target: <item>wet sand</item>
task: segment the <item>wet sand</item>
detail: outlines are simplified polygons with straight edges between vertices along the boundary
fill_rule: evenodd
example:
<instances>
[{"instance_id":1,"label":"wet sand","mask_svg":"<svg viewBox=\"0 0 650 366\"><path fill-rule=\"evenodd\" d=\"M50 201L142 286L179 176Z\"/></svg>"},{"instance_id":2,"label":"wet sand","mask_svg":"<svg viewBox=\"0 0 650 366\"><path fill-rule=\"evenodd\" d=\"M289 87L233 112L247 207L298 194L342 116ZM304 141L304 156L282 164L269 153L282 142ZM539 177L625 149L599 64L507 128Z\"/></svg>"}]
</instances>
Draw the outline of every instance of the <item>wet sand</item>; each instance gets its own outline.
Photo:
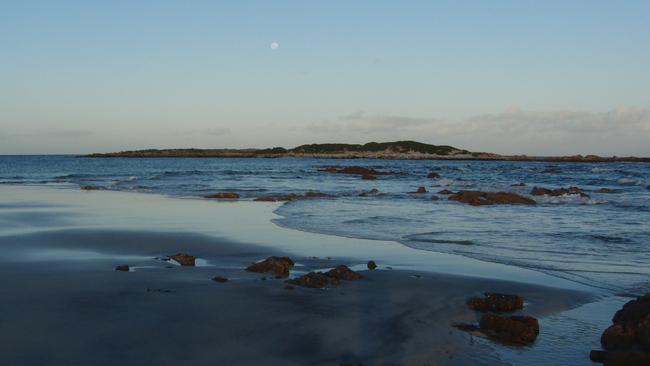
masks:
<instances>
[{"instance_id":1,"label":"wet sand","mask_svg":"<svg viewBox=\"0 0 650 366\"><path fill-rule=\"evenodd\" d=\"M250 229L239 238L247 238L255 231L259 240L236 240L232 237L242 230L221 216L210 218L199 226L220 228L219 233L200 230L196 220L207 215L200 203L134 194L112 193L60 192L56 190L0 187L0 298L0 350L4 363L19 365L147 365L213 365L217 364L310 365L336 365L346 362L367 365L502 365L497 349L500 345L454 329L452 323L474 321L478 315L464 306L466 298L489 291L521 294L528 302L524 312L539 317L569 309L592 300L594 295L577 289L545 287L525 281L513 282L497 278L464 276L427 270L426 266L408 266L408 257L399 255L392 262L389 255L405 250L364 247L365 258L378 260L379 270L361 270L364 279L324 290L296 288L286 291L283 280L244 271L246 264L273 255L289 255L298 263L291 276L344 263L360 270L365 263L353 249L347 257L343 246L360 241L339 237L340 244L307 242L301 251L290 245L260 245L265 233L273 244L284 231L287 239L305 234L281 228L265 230L255 219L240 224ZM154 258L183 251L200 257L199 267L180 267ZM174 214L176 225L154 218L163 211ZM123 272L113 270L117 264L129 264L135 271ZM210 279L217 275L231 279L225 284ZM102 215L89 219L88 210ZM331 260L322 254L332 251ZM94 205L88 202L102 196Z\"/></svg>"}]
</instances>

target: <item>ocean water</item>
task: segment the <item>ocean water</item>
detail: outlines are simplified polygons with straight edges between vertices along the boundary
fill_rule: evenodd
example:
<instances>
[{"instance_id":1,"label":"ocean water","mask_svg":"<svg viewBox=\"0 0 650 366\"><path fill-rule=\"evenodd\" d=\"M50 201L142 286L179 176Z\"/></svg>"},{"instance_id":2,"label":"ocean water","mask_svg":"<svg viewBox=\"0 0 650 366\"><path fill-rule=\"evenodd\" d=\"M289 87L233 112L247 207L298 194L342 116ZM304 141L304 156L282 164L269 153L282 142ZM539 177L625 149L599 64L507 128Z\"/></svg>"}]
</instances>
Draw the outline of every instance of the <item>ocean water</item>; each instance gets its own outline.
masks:
<instances>
[{"instance_id":1,"label":"ocean water","mask_svg":"<svg viewBox=\"0 0 650 366\"><path fill-rule=\"evenodd\" d=\"M346 160L282 158L272 159L195 158L128 159L124 158L83 158L71 156L0 156L0 184L54 185L63 189L78 189L80 185L96 185L106 189L198 198L219 191L234 191L247 200L262 195L297 193L315 190L332 195L325 198L297 200L284 204L275 212L281 216L275 223L294 229L351 237L397 241L413 249L457 254L485 261L502 263L536 270L605 290L614 294L637 294L650 291L650 164L624 163L580 164L576 163L462 161L414 161L358 159ZM536 196L537 206L501 205L474 207L447 200L443 194L438 201L431 201L430 196L443 189L505 191L528 194L534 185L550 188L574 186L582 188L590 197L571 195L556 197ZM375 181L365 181L356 176L319 172L317 168L328 165L357 165L384 169L401 174L380 176ZM359 196L373 188L379 189L381 195ZM441 179L426 179L431 170L440 174ZM428 194L412 194L420 186L427 187ZM597 193L598 188L612 188L615 193ZM527 186L511 186L524 182Z\"/></svg>"}]
</instances>

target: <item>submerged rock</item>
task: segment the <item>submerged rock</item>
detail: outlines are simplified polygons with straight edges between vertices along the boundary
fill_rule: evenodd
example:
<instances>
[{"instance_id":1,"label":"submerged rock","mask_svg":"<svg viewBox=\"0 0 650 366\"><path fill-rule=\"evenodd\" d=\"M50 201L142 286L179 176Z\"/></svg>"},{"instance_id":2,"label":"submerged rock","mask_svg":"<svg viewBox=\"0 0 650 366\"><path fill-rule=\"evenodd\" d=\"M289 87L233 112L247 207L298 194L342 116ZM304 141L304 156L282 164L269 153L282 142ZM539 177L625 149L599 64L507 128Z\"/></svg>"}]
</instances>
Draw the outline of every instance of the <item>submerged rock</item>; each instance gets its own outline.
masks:
<instances>
[{"instance_id":1,"label":"submerged rock","mask_svg":"<svg viewBox=\"0 0 650 366\"><path fill-rule=\"evenodd\" d=\"M583 197L589 197L583 190L577 187L562 188L554 189L549 189L535 186L530 193L532 195L538 196L542 195L555 196L570 195L577 194Z\"/></svg>"},{"instance_id":2,"label":"submerged rock","mask_svg":"<svg viewBox=\"0 0 650 366\"><path fill-rule=\"evenodd\" d=\"M185 253L176 253L178 254L171 255L170 258L174 260L183 266L195 266L195 261L196 257L193 256Z\"/></svg>"},{"instance_id":3,"label":"submerged rock","mask_svg":"<svg viewBox=\"0 0 650 366\"><path fill-rule=\"evenodd\" d=\"M447 195L455 194L454 193L454 192L447 189L444 189L440 191L439 190L438 194Z\"/></svg>"},{"instance_id":4,"label":"submerged rock","mask_svg":"<svg viewBox=\"0 0 650 366\"><path fill-rule=\"evenodd\" d=\"M526 184L522 182L518 183L517 183L510 185L513 187L522 187L526 186Z\"/></svg>"},{"instance_id":5,"label":"submerged rock","mask_svg":"<svg viewBox=\"0 0 650 366\"><path fill-rule=\"evenodd\" d=\"M601 188L595 191L598 193L614 193L617 191L612 189L606 188Z\"/></svg>"},{"instance_id":6,"label":"submerged rock","mask_svg":"<svg viewBox=\"0 0 650 366\"><path fill-rule=\"evenodd\" d=\"M375 180L377 179L376 176L368 174L365 174L361 176L362 180Z\"/></svg>"},{"instance_id":7,"label":"submerged rock","mask_svg":"<svg viewBox=\"0 0 650 366\"><path fill-rule=\"evenodd\" d=\"M427 176L427 178L432 179L439 179L441 177L439 173L435 172L430 172Z\"/></svg>"},{"instance_id":8,"label":"submerged rock","mask_svg":"<svg viewBox=\"0 0 650 366\"><path fill-rule=\"evenodd\" d=\"M591 351L590 358L596 362L602 362L606 365L646 365L650 364L650 292L644 296L639 297L626 303L621 309L616 312L612 320L613 324L606 329L601 336L601 346L606 351Z\"/></svg>"},{"instance_id":9,"label":"submerged rock","mask_svg":"<svg viewBox=\"0 0 650 366\"><path fill-rule=\"evenodd\" d=\"M220 192L211 195L205 196L205 198L216 199L236 199L240 198L240 195L236 193L230 192Z\"/></svg>"},{"instance_id":10,"label":"submerged rock","mask_svg":"<svg viewBox=\"0 0 650 366\"><path fill-rule=\"evenodd\" d=\"M433 195L429 198L433 201L435 201L439 200L439 197L435 195Z\"/></svg>"},{"instance_id":11,"label":"submerged rock","mask_svg":"<svg viewBox=\"0 0 650 366\"><path fill-rule=\"evenodd\" d=\"M330 196L328 194L316 191L309 191L304 194L304 197L309 198L317 198L326 197Z\"/></svg>"},{"instance_id":12,"label":"submerged rock","mask_svg":"<svg viewBox=\"0 0 650 366\"><path fill-rule=\"evenodd\" d=\"M484 312L512 312L523 308L524 301L522 297L517 295L493 293L485 293L483 298L477 297L471 298L467 300L467 306L474 310Z\"/></svg>"},{"instance_id":13,"label":"submerged rock","mask_svg":"<svg viewBox=\"0 0 650 366\"><path fill-rule=\"evenodd\" d=\"M213 281L221 283L224 283L230 281L227 278L219 276L216 276L212 278Z\"/></svg>"},{"instance_id":14,"label":"submerged rock","mask_svg":"<svg viewBox=\"0 0 650 366\"><path fill-rule=\"evenodd\" d=\"M376 196L381 194L379 190L375 188L374 188L370 190L369 191L360 193L359 196L363 197L370 196Z\"/></svg>"},{"instance_id":15,"label":"submerged rock","mask_svg":"<svg viewBox=\"0 0 650 366\"><path fill-rule=\"evenodd\" d=\"M497 204L536 204L536 202L531 199L512 192L494 192L472 191L460 191L460 192L453 194L449 197L449 200L457 201L475 206Z\"/></svg>"},{"instance_id":16,"label":"submerged rock","mask_svg":"<svg viewBox=\"0 0 650 366\"><path fill-rule=\"evenodd\" d=\"M120 271L129 271L130 269L129 265L117 265L115 268L115 270Z\"/></svg>"},{"instance_id":17,"label":"submerged rock","mask_svg":"<svg viewBox=\"0 0 650 366\"><path fill-rule=\"evenodd\" d=\"M283 257L271 256L264 260L256 263L253 263L245 269L250 272L261 273L271 273L276 276L286 277L289 276L290 270L294 265L294 263L291 259L287 257Z\"/></svg>"},{"instance_id":18,"label":"submerged rock","mask_svg":"<svg viewBox=\"0 0 650 366\"><path fill-rule=\"evenodd\" d=\"M268 202L287 201L291 201L296 199L299 198L299 195L292 193L288 194L275 196L260 196L255 198L254 201Z\"/></svg>"},{"instance_id":19,"label":"submerged rock","mask_svg":"<svg viewBox=\"0 0 650 366\"><path fill-rule=\"evenodd\" d=\"M528 316L512 316L506 317L488 313L483 315L479 323L479 327L480 331L490 337L507 343L528 344L534 342L539 332L539 324L536 318Z\"/></svg>"},{"instance_id":20,"label":"submerged rock","mask_svg":"<svg viewBox=\"0 0 650 366\"><path fill-rule=\"evenodd\" d=\"M422 194L420 193L427 193L427 191L425 187L421 186L422 187L418 187L416 191L412 193Z\"/></svg>"}]
</instances>

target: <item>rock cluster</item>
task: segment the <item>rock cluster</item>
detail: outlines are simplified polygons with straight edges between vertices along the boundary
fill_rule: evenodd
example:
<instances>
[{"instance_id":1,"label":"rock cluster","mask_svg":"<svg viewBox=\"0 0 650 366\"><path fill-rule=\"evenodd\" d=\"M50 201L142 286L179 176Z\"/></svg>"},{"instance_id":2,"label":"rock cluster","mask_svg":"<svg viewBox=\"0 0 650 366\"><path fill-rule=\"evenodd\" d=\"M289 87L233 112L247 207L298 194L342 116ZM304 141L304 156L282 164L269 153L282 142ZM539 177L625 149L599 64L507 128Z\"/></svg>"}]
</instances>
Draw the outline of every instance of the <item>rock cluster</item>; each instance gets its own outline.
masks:
<instances>
[{"instance_id":1,"label":"rock cluster","mask_svg":"<svg viewBox=\"0 0 650 366\"><path fill-rule=\"evenodd\" d=\"M605 366L634 365L650 365L650 293L647 294L625 304L620 310L616 312L612 320L613 324L604 331L601 337L601 346L606 351L595 350L590 353L591 360L595 362L602 362Z\"/></svg>"},{"instance_id":2,"label":"rock cluster","mask_svg":"<svg viewBox=\"0 0 650 366\"><path fill-rule=\"evenodd\" d=\"M245 269L250 272L261 273L270 273L276 276L283 277L289 276L290 270L294 265L294 263L291 259L287 257L283 257L271 256L264 260L259 262L253 263Z\"/></svg>"},{"instance_id":3,"label":"rock cluster","mask_svg":"<svg viewBox=\"0 0 650 366\"><path fill-rule=\"evenodd\" d=\"M498 204L536 204L536 202L531 199L512 192L494 192L472 191L461 191L450 196L449 195L449 200L457 201L475 206Z\"/></svg>"},{"instance_id":4,"label":"rock cluster","mask_svg":"<svg viewBox=\"0 0 650 366\"><path fill-rule=\"evenodd\" d=\"M539 333L539 324L536 318L528 316L511 316L505 317L489 313L483 315L479 323L479 327L480 331L489 337L503 342L521 344L528 344L535 341Z\"/></svg>"},{"instance_id":5,"label":"rock cluster","mask_svg":"<svg viewBox=\"0 0 650 366\"><path fill-rule=\"evenodd\" d=\"M324 273L322 272L310 272L302 276L292 279L286 281L287 283L298 286L310 288L321 288L332 285L337 285L342 281L351 281L361 279L361 275L353 271L348 267L344 265L340 265L333 269Z\"/></svg>"}]
</instances>

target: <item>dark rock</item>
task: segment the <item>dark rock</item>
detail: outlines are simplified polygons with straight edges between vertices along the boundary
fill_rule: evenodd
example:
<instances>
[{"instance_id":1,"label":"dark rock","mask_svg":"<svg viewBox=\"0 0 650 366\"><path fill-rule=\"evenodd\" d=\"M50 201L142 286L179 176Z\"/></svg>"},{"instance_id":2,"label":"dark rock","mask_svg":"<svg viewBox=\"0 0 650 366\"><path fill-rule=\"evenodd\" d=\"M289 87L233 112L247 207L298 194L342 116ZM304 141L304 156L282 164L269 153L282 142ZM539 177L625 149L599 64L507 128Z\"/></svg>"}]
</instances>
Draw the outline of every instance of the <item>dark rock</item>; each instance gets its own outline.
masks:
<instances>
[{"instance_id":1,"label":"dark rock","mask_svg":"<svg viewBox=\"0 0 650 366\"><path fill-rule=\"evenodd\" d=\"M439 200L439 197L435 195L432 195L430 199L433 201L435 201Z\"/></svg>"},{"instance_id":2,"label":"dark rock","mask_svg":"<svg viewBox=\"0 0 650 366\"><path fill-rule=\"evenodd\" d=\"M294 279L287 280L286 282L294 285L309 288L322 288L328 286L330 283L330 278L322 272L310 272Z\"/></svg>"},{"instance_id":3,"label":"dark rock","mask_svg":"<svg viewBox=\"0 0 650 366\"><path fill-rule=\"evenodd\" d=\"M623 324L619 323L615 323L606 329L601 336L601 346L607 350L626 350L632 347L635 343L636 333L634 327L627 327Z\"/></svg>"},{"instance_id":4,"label":"dark rock","mask_svg":"<svg viewBox=\"0 0 650 366\"><path fill-rule=\"evenodd\" d=\"M441 177L439 173L435 172L432 172L428 174L427 178L432 179L439 179Z\"/></svg>"},{"instance_id":5,"label":"dark rock","mask_svg":"<svg viewBox=\"0 0 650 366\"><path fill-rule=\"evenodd\" d=\"M316 198L327 197L330 195L321 192L315 191L309 191L304 194L304 196L307 198Z\"/></svg>"},{"instance_id":6,"label":"dark rock","mask_svg":"<svg viewBox=\"0 0 650 366\"><path fill-rule=\"evenodd\" d=\"M176 253L178 254L171 255L170 258L174 260L183 266L195 266L195 261L196 257L193 256L188 254L182 253Z\"/></svg>"},{"instance_id":7,"label":"dark rock","mask_svg":"<svg viewBox=\"0 0 650 366\"><path fill-rule=\"evenodd\" d=\"M647 294L636 299L628 302L619 310L615 314L612 320L615 323L633 324L637 324L643 320L648 315L650 315L650 293Z\"/></svg>"},{"instance_id":8,"label":"dark rock","mask_svg":"<svg viewBox=\"0 0 650 366\"><path fill-rule=\"evenodd\" d=\"M368 260L367 267L368 269L373 270L377 268L377 266L375 262L376 261L371 260L369 262Z\"/></svg>"},{"instance_id":9,"label":"dark rock","mask_svg":"<svg viewBox=\"0 0 650 366\"><path fill-rule=\"evenodd\" d=\"M601 362L606 366L645 366L650 365L650 352L635 350L629 351L591 351L590 358L593 362Z\"/></svg>"},{"instance_id":10,"label":"dark rock","mask_svg":"<svg viewBox=\"0 0 650 366\"><path fill-rule=\"evenodd\" d=\"M81 185L80 188L82 190L90 191L91 190L100 190L101 188L102 187L91 185Z\"/></svg>"},{"instance_id":11,"label":"dark rock","mask_svg":"<svg viewBox=\"0 0 650 366\"><path fill-rule=\"evenodd\" d=\"M286 257L280 257L272 256L264 260L253 264L252 264L245 269L250 272L263 273L271 273L276 276L280 276L285 277L289 276L290 269L294 266L294 262L290 258Z\"/></svg>"},{"instance_id":12,"label":"dark rock","mask_svg":"<svg viewBox=\"0 0 650 366\"><path fill-rule=\"evenodd\" d=\"M646 351L650 351L650 315L648 315L638 324L637 331L637 338L638 342L642 349Z\"/></svg>"},{"instance_id":13,"label":"dark rock","mask_svg":"<svg viewBox=\"0 0 650 366\"><path fill-rule=\"evenodd\" d=\"M119 265L115 267L115 270L120 271L129 271L130 269L131 268L127 265Z\"/></svg>"},{"instance_id":14,"label":"dark rock","mask_svg":"<svg viewBox=\"0 0 650 366\"><path fill-rule=\"evenodd\" d=\"M542 195L555 196L570 195L577 194L583 197L589 197L583 190L577 187L562 188L554 189L549 189L535 186L529 194L537 196Z\"/></svg>"},{"instance_id":15,"label":"dark rock","mask_svg":"<svg viewBox=\"0 0 650 366\"><path fill-rule=\"evenodd\" d=\"M590 352L590 359L592 362L596 362L600 363L604 362L604 361L606 357L606 352L598 350L593 350L591 351Z\"/></svg>"},{"instance_id":16,"label":"dark rock","mask_svg":"<svg viewBox=\"0 0 650 366\"><path fill-rule=\"evenodd\" d=\"M211 195L205 196L205 198L216 199L236 199L240 198L240 195L236 193L230 192L220 192Z\"/></svg>"},{"instance_id":17,"label":"dark rock","mask_svg":"<svg viewBox=\"0 0 650 366\"><path fill-rule=\"evenodd\" d=\"M524 299L520 296L516 295L492 293L485 293L483 298L478 297L470 298L467 302L468 307L474 310L484 312L512 312L518 310L523 309Z\"/></svg>"},{"instance_id":18,"label":"dark rock","mask_svg":"<svg viewBox=\"0 0 650 366\"><path fill-rule=\"evenodd\" d=\"M528 316L513 316L505 317L489 313L483 315L479 323L480 331L490 337L507 343L526 344L534 342L539 332L539 324L536 318Z\"/></svg>"},{"instance_id":19,"label":"dark rock","mask_svg":"<svg viewBox=\"0 0 650 366\"><path fill-rule=\"evenodd\" d=\"M275 196L260 196L254 199L254 201L268 202L287 201L291 201L296 199L299 198L299 195L292 193L288 193L290 194Z\"/></svg>"},{"instance_id":20,"label":"dark rock","mask_svg":"<svg viewBox=\"0 0 650 366\"><path fill-rule=\"evenodd\" d=\"M419 186L415 193L427 193L427 192L426 188L421 186L420 188Z\"/></svg>"},{"instance_id":21,"label":"dark rock","mask_svg":"<svg viewBox=\"0 0 650 366\"><path fill-rule=\"evenodd\" d=\"M370 190L369 191L360 193L359 196L363 197L368 196L375 196L380 194L380 192L378 189L374 188Z\"/></svg>"},{"instance_id":22,"label":"dark rock","mask_svg":"<svg viewBox=\"0 0 650 366\"><path fill-rule=\"evenodd\" d=\"M213 281L221 283L224 283L230 281L227 278L219 276L216 276L212 278Z\"/></svg>"},{"instance_id":23,"label":"dark rock","mask_svg":"<svg viewBox=\"0 0 650 366\"><path fill-rule=\"evenodd\" d=\"M375 180L377 179L376 176L368 174L365 174L361 176L362 180Z\"/></svg>"},{"instance_id":24,"label":"dark rock","mask_svg":"<svg viewBox=\"0 0 650 366\"><path fill-rule=\"evenodd\" d=\"M595 191L598 193L614 193L617 191L612 189L606 188L601 188Z\"/></svg>"},{"instance_id":25,"label":"dark rock","mask_svg":"<svg viewBox=\"0 0 650 366\"><path fill-rule=\"evenodd\" d=\"M455 194L454 193L454 192L447 189L444 189L440 191L439 190L438 194L447 195Z\"/></svg>"},{"instance_id":26,"label":"dark rock","mask_svg":"<svg viewBox=\"0 0 650 366\"><path fill-rule=\"evenodd\" d=\"M347 281L351 281L361 279L361 275L353 271L343 264L325 273L319 272L310 272L297 278L288 280L286 282L293 285L310 288L322 288L331 285L338 285L342 280Z\"/></svg>"},{"instance_id":27,"label":"dark rock","mask_svg":"<svg viewBox=\"0 0 650 366\"><path fill-rule=\"evenodd\" d=\"M449 197L449 200L457 201L475 206L497 204L536 204L536 202L531 199L512 192L493 192L471 191L460 191L460 192L453 194Z\"/></svg>"}]
</instances>

